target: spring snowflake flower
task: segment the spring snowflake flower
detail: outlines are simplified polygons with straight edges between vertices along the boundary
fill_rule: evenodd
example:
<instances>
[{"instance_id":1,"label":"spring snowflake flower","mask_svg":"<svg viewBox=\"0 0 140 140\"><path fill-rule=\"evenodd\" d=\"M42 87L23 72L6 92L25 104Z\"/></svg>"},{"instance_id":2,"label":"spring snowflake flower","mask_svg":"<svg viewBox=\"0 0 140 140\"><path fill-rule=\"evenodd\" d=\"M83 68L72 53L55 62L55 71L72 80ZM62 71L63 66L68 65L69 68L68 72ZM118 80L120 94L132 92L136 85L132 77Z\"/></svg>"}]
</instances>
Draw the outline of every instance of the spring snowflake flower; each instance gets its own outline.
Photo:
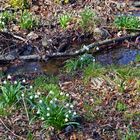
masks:
<instances>
[{"instance_id":1,"label":"spring snowflake flower","mask_svg":"<svg viewBox=\"0 0 140 140\"><path fill-rule=\"evenodd\" d=\"M96 50L99 50L99 47L97 47Z\"/></svg>"},{"instance_id":2,"label":"spring snowflake flower","mask_svg":"<svg viewBox=\"0 0 140 140\"><path fill-rule=\"evenodd\" d=\"M51 99L50 103L53 104L53 101Z\"/></svg>"},{"instance_id":3,"label":"spring snowflake flower","mask_svg":"<svg viewBox=\"0 0 140 140\"><path fill-rule=\"evenodd\" d=\"M95 58L93 58L92 61L95 62Z\"/></svg>"},{"instance_id":4,"label":"spring snowflake flower","mask_svg":"<svg viewBox=\"0 0 140 140\"><path fill-rule=\"evenodd\" d=\"M55 101L57 101L57 98L54 98Z\"/></svg>"},{"instance_id":5,"label":"spring snowflake flower","mask_svg":"<svg viewBox=\"0 0 140 140\"><path fill-rule=\"evenodd\" d=\"M61 97L63 95L65 94L62 92L60 92Z\"/></svg>"},{"instance_id":6,"label":"spring snowflake flower","mask_svg":"<svg viewBox=\"0 0 140 140\"><path fill-rule=\"evenodd\" d=\"M85 45L84 44L83 49L89 51L89 48Z\"/></svg>"},{"instance_id":7,"label":"spring snowflake flower","mask_svg":"<svg viewBox=\"0 0 140 140\"><path fill-rule=\"evenodd\" d=\"M24 97L24 94L21 94L22 97Z\"/></svg>"},{"instance_id":8,"label":"spring snowflake flower","mask_svg":"<svg viewBox=\"0 0 140 140\"><path fill-rule=\"evenodd\" d=\"M31 85L30 88L31 89L34 87Z\"/></svg>"},{"instance_id":9,"label":"spring snowflake flower","mask_svg":"<svg viewBox=\"0 0 140 140\"><path fill-rule=\"evenodd\" d=\"M65 118L65 122L68 122L68 120L69 119Z\"/></svg>"},{"instance_id":10,"label":"spring snowflake flower","mask_svg":"<svg viewBox=\"0 0 140 140\"><path fill-rule=\"evenodd\" d=\"M33 99L33 96L28 97L31 99Z\"/></svg>"},{"instance_id":11,"label":"spring snowflake flower","mask_svg":"<svg viewBox=\"0 0 140 140\"><path fill-rule=\"evenodd\" d=\"M71 105L70 104L70 108L73 108L75 106Z\"/></svg>"},{"instance_id":12,"label":"spring snowflake flower","mask_svg":"<svg viewBox=\"0 0 140 140\"><path fill-rule=\"evenodd\" d=\"M70 116L68 114L64 117L68 118Z\"/></svg>"},{"instance_id":13,"label":"spring snowflake flower","mask_svg":"<svg viewBox=\"0 0 140 140\"><path fill-rule=\"evenodd\" d=\"M14 81L15 86L17 83L17 81Z\"/></svg>"},{"instance_id":14,"label":"spring snowflake flower","mask_svg":"<svg viewBox=\"0 0 140 140\"><path fill-rule=\"evenodd\" d=\"M70 110L67 112L71 113L73 111Z\"/></svg>"},{"instance_id":15,"label":"spring snowflake flower","mask_svg":"<svg viewBox=\"0 0 140 140\"><path fill-rule=\"evenodd\" d=\"M50 113L47 113L47 116L50 116Z\"/></svg>"},{"instance_id":16,"label":"spring snowflake flower","mask_svg":"<svg viewBox=\"0 0 140 140\"><path fill-rule=\"evenodd\" d=\"M24 79L21 81L24 83L27 81Z\"/></svg>"},{"instance_id":17,"label":"spring snowflake flower","mask_svg":"<svg viewBox=\"0 0 140 140\"><path fill-rule=\"evenodd\" d=\"M69 97L69 94L67 92L66 97Z\"/></svg>"},{"instance_id":18,"label":"spring snowflake flower","mask_svg":"<svg viewBox=\"0 0 140 140\"><path fill-rule=\"evenodd\" d=\"M80 59L82 62L84 58L82 57Z\"/></svg>"},{"instance_id":19,"label":"spring snowflake flower","mask_svg":"<svg viewBox=\"0 0 140 140\"><path fill-rule=\"evenodd\" d=\"M66 106L67 108L69 105L69 103L67 103Z\"/></svg>"},{"instance_id":20,"label":"spring snowflake flower","mask_svg":"<svg viewBox=\"0 0 140 140\"><path fill-rule=\"evenodd\" d=\"M39 103L42 103L44 101L40 100L39 99Z\"/></svg>"},{"instance_id":21,"label":"spring snowflake flower","mask_svg":"<svg viewBox=\"0 0 140 140\"><path fill-rule=\"evenodd\" d=\"M40 112L40 110L38 110L37 113L38 115Z\"/></svg>"},{"instance_id":22,"label":"spring snowflake flower","mask_svg":"<svg viewBox=\"0 0 140 140\"><path fill-rule=\"evenodd\" d=\"M50 91L49 94L54 94L54 92L52 91Z\"/></svg>"},{"instance_id":23,"label":"spring snowflake flower","mask_svg":"<svg viewBox=\"0 0 140 140\"><path fill-rule=\"evenodd\" d=\"M7 81L5 80L4 79L3 84L7 84Z\"/></svg>"},{"instance_id":24,"label":"spring snowflake flower","mask_svg":"<svg viewBox=\"0 0 140 140\"><path fill-rule=\"evenodd\" d=\"M50 109L51 108L47 108L48 112Z\"/></svg>"},{"instance_id":25,"label":"spring snowflake flower","mask_svg":"<svg viewBox=\"0 0 140 140\"><path fill-rule=\"evenodd\" d=\"M38 96L42 94L38 91L37 94Z\"/></svg>"},{"instance_id":26,"label":"spring snowflake flower","mask_svg":"<svg viewBox=\"0 0 140 140\"><path fill-rule=\"evenodd\" d=\"M11 79L12 78L10 74L9 76L8 74L7 79Z\"/></svg>"},{"instance_id":27,"label":"spring snowflake flower","mask_svg":"<svg viewBox=\"0 0 140 140\"><path fill-rule=\"evenodd\" d=\"M44 117L41 117L41 120L44 120Z\"/></svg>"},{"instance_id":28,"label":"spring snowflake flower","mask_svg":"<svg viewBox=\"0 0 140 140\"><path fill-rule=\"evenodd\" d=\"M73 115L76 115L78 113L74 112Z\"/></svg>"},{"instance_id":29,"label":"spring snowflake flower","mask_svg":"<svg viewBox=\"0 0 140 140\"><path fill-rule=\"evenodd\" d=\"M38 98L40 96L36 95L35 94L35 98Z\"/></svg>"}]
</instances>

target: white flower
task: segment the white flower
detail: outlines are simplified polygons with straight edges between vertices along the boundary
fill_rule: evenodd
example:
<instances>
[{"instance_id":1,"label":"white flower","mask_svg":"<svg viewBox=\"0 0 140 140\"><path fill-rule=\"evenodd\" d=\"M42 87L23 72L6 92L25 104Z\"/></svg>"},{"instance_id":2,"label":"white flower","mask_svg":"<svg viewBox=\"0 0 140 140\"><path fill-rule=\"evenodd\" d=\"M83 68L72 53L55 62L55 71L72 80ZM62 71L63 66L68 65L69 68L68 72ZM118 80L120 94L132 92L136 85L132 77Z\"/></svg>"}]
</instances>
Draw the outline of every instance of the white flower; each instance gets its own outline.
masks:
<instances>
[{"instance_id":1,"label":"white flower","mask_svg":"<svg viewBox=\"0 0 140 140\"><path fill-rule=\"evenodd\" d=\"M37 95L41 95L41 94L38 90Z\"/></svg>"},{"instance_id":2,"label":"white flower","mask_svg":"<svg viewBox=\"0 0 140 140\"><path fill-rule=\"evenodd\" d=\"M64 117L68 118L70 116L68 114Z\"/></svg>"},{"instance_id":3,"label":"white flower","mask_svg":"<svg viewBox=\"0 0 140 140\"><path fill-rule=\"evenodd\" d=\"M24 83L27 81L24 79L21 81Z\"/></svg>"},{"instance_id":4,"label":"white flower","mask_svg":"<svg viewBox=\"0 0 140 140\"><path fill-rule=\"evenodd\" d=\"M33 96L28 97L31 99L33 99Z\"/></svg>"},{"instance_id":5,"label":"white flower","mask_svg":"<svg viewBox=\"0 0 140 140\"><path fill-rule=\"evenodd\" d=\"M47 108L48 112L50 109L51 108Z\"/></svg>"},{"instance_id":6,"label":"white flower","mask_svg":"<svg viewBox=\"0 0 140 140\"><path fill-rule=\"evenodd\" d=\"M41 120L44 120L44 117L41 117Z\"/></svg>"},{"instance_id":7,"label":"white flower","mask_svg":"<svg viewBox=\"0 0 140 140\"><path fill-rule=\"evenodd\" d=\"M50 103L53 104L53 101L51 99Z\"/></svg>"},{"instance_id":8,"label":"white flower","mask_svg":"<svg viewBox=\"0 0 140 140\"><path fill-rule=\"evenodd\" d=\"M83 61L83 57L81 57L80 60Z\"/></svg>"},{"instance_id":9,"label":"white flower","mask_svg":"<svg viewBox=\"0 0 140 140\"><path fill-rule=\"evenodd\" d=\"M89 51L89 48L85 45L84 44L83 49Z\"/></svg>"},{"instance_id":10,"label":"white flower","mask_svg":"<svg viewBox=\"0 0 140 140\"><path fill-rule=\"evenodd\" d=\"M7 79L11 79L12 78L10 74L9 76L8 74Z\"/></svg>"},{"instance_id":11,"label":"white flower","mask_svg":"<svg viewBox=\"0 0 140 140\"><path fill-rule=\"evenodd\" d=\"M94 57L92 61L95 62L95 58Z\"/></svg>"},{"instance_id":12,"label":"white flower","mask_svg":"<svg viewBox=\"0 0 140 140\"><path fill-rule=\"evenodd\" d=\"M49 94L54 94L54 92L52 91L50 91Z\"/></svg>"},{"instance_id":13,"label":"white flower","mask_svg":"<svg viewBox=\"0 0 140 140\"><path fill-rule=\"evenodd\" d=\"M76 55L79 51L75 51Z\"/></svg>"},{"instance_id":14,"label":"white flower","mask_svg":"<svg viewBox=\"0 0 140 140\"><path fill-rule=\"evenodd\" d=\"M38 115L40 112L40 110L38 110L37 113Z\"/></svg>"},{"instance_id":15,"label":"white flower","mask_svg":"<svg viewBox=\"0 0 140 140\"><path fill-rule=\"evenodd\" d=\"M67 112L71 113L73 111L70 110Z\"/></svg>"},{"instance_id":16,"label":"white flower","mask_svg":"<svg viewBox=\"0 0 140 140\"><path fill-rule=\"evenodd\" d=\"M3 84L7 84L7 81L5 80L4 79Z\"/></svg>"},{"instance_id":17,"label":"white flower","mask_svg":"<svg viewBox=\"0 0 140 140\"><path fill-rule=\"evenodd\" d=\"M69 94L67 92L66 96L69 97Z\"/></svg>"},{"instance_id":18,"label":"white flower","mask_svg":"<svg viewBox=\"0 0 140 140\"><path fill-rule=\"evenodd\" d=\"M47 116L50 116L50 113L47 113Z\"/></svg>"},{"instance_id":19,"label":"white flower","mask_svg":"<svg viewBox=\"0 0 140 140\"><path fill-rule=\"evenodd\" d=\"M44 101L40 100L39 99L39 103L42 103Z\"/></svg>"},{"instance_id":20,"label":"white flower","mask_svg":"<svg viewBox=\"0 0 140 140\"><path fill-rule=\"evenodd\" d=\"M67 103L66 106L67 108L69 105L69 103Z\"/></svg>"},{"instance_id":21,"label":"white flower","mask_svg":"<svg viewBox=\"0 0 140 140\"><path fill-rule=\"evenodd\" d=\"M17 83L17 81L14 81L15 86Z\"/></svg>"},{"instance_id":22,"label":"white flower","mask_svg":"<svg viewBox=\"0 0 140 140\"><path fill-rule=\"evenodd\" d=\"M54 98L55 101L57 101L57 98Z\"/></svg>"},{"instance_id":23,"label":"white flower","mask_svg":"<svg viewBox=\"0 0 140 140\"><path fill-rule=\"evenodd\" d=\"M24 94L21 94L22 97L24 97Z\"/></svg>"},{"instance_id":24,"label":"white flower","mask_svg":"<svg viewBox=\"0 0 140 140\"><path fill-rule=\"evenodd\" d=\"M35 94L35 98L38 98L40 96L36 95Z\"/></svg>"},{"instance_id":25,"label":"white flower","mask_svg":"<svg viewBox=\"0 0 140 140\"><path fill-rule=\"evenodd\" d=\"M63 95L65 94L62 92L60 92L61 97Z\"/></svg>"},{"instance_id":26,"label":"white flower","mask_svg":"<svg viewBox=\"0 0 140 140\"><path fill-rule=\"evenodd\" d=\"M99 47L96 47L96 50L99 50Z\"/></svg>"},{"instance_id":27,"label":"white flower","mask_svg":"<svg viewBox=\"0 0 140 140\"><path fill-rule=\"evenodd\" d=\"M73 108L75 106L71 105L70 104L70 108Z\"/></svg>"},{"instance_id":28,"label":"white flower","mask_svg":"<svg viewBox=\"0 0 140 140\"><path fill-rule=\"evenodd\" d=\"M68 122L68 120L69 119L65 118L65 122Z\"/></svg>"},{"instance_id":29,"label":"white flower","mask_svg":"<svg viewBox=\"0 0 140 140\"><path fill-rule=\"evenodd\" d=\"M78 113L74 112L73 115L76 115Z\"/></svg>"},{"instance_id":30,"label":"white flower","mask_svg":"<svg viewBox=\"0 0 140 140\"><path fill-rule=\"evenodd\" d=\"M30 88L31 89L34 87L31 85Z\"/></svg>"}]
</instances>

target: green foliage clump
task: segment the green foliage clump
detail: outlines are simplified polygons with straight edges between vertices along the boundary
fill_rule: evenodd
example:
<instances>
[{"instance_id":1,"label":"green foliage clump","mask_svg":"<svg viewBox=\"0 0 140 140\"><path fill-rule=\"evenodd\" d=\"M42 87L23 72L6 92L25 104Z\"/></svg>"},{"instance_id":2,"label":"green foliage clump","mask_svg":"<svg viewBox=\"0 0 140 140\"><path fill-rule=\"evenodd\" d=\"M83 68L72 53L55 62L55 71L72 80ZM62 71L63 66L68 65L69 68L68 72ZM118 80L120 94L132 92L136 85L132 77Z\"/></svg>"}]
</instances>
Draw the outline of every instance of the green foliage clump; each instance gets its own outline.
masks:
<instances>
[{"instance_id":1,"label":"green foliage clump","mask_svg":"<svg viewBox=\"0 0 140 140\"><path fill-rule=\"evenodd\" d=\"M40 118L44 121L46 127L50 127L50 126L60 130L61 129L67 125L72 124L78 124L71 119L77 114L73 111L73 108L70 108L70 106L73 107L73 105L71 105L68 103L67 102L65 95L60 95L62 96L61 99L59 98L60 96L57 98L54 94L56 93L52 91L51 93L50 91L46 98L44 98L38 102L40 103L38 104L37 105L37 113L38 113ZM61 92L60 94L62 94Z\"/></svg>"},{"instance_id":2,"label":"green foliage clump","mask_svg":"<svg viewBox=\"0 0 140 140\"><path fill-rule=\"evenodd\" d=\"M67 125L71 124L78 125L78 123L76 123L73 119L75 115L76 117L76 113L73 109L74 106L70 102L69 98L69 94L65 94L64 92L61 92L59 88L52 84L49 84L48 86L48 90L47 95L40 92L39 91L30 93L26 98L31 106L31 108L34 108L36 113L37 114L33 115L40 119L44 122L45 127L52 127L57 130L60 130Z\"/></svg>"},{"instance_id":3,"label":"green foliage clump","mask_svg":"<svg viewBox=\"0 0 140 140\"><path fill-rule=\"evenodd\" d=\"M29 1L27 0L10 0L9 3L13 8L16 8L19 9L17 8L22 9L27 8L29 5Z\"/></svg>"},{"instance_id":4,"label":"green foliage clump","mask_svg":"<svg viewBox=\"0 0 140 140\"><path fill-rule=\"evenodd\" d=\"M126 104L122 103L124 102L118 101L117 100L116 106L116 110L119 111L125 111L127 108Z\"/></svg>"},{"instance_id":5,"label":"green foliage clump","mask_svg":"<svg viewBox=\"0 0 140 140\"><path fill-rule=\"evenodd\" d=\"M89 29L90 26L94 27L95 26L95 22L96 22L94 18L96 16L94 12L93 12L91 8L87 7L80 13L81 18L80 21L80 27L81 25L82 29L86 30Z\"/></svg>"},{"instance_id":6,"label":"green foliage clump","mask_svg":"<svg viewBox=\"0 0 140 140\"><path fill-rule=\"evenodd\" d=\"M37 26L38 25L38 21L37 18L36 18L30 13L26 10L22 13L22 14L20 18L20 23L19 23L21 28L23 29L27 29L30 30Z\"/></svg>"},{"instance_id":7,"label":"green foliage clump","mask_svg":"<svg viewBox=\"0 0 140 140\"><path fill-rule=\"evenodd\" d=\"M9 107L16 103L19 99L20 101L20 99L22 92L22 86L20 82L14 83L10 82L12 81L7 81L5 80L1 86L0 84L0 108L6 107L10 106Z\"/></svg>"},{"instance_id":8,"label":"green foliage clump","mask_svg":"<svg viewBox=\"0 0 140 140\"><path fill-rule=\"evenodd\" d=\"M89 64L84 70L83 72L84 74L84 80L85 82L89 81L89 80L92 76L93 78L100 77L104 75L106 71L105 68L103 68L99 63L95 63L95 61L93 64Z\"/></svg>"},{"instance_id":9,"label":"green foliage clump","mask_svg":"<svg viewBox=\"0 0 140 140\"><path fill-rule=\"evenodd\" d=\"M140 137L140 135L136 132L132 130L129 128L126 134L125 133L122 139L123 140L138 140Z\"/></svg>"},{"instance_id":10,"label":"green foliage clump","mask_svg":"<svg viewBox=\"0 0 140 140\"><path fill-rule=\"evenodd\" d=\"M76 70L84 68L86 66L91 63L95 61L94 57L92 55L88 54L85 54L81 56L77 59L71 59L67 61L66 60L66 64L65 67L67 72L70 73L76 71Z\"/></svg>"},{"instance_id":11,"label":"green foliage clump","mask_svg":"<svg viewBox=\"0 0 140 140\"><path fill-rule=\"evenodd\" d=\"M140 54L137 54L135 60L135 62L140 62Z\"/></svg>"},{"instance_id":12,"label":"green foliage clump","mask_svg":"<svg viewBox=\"0 0 140 140\"><path fill-rule=\"evenodd\" d=\"M140 21L138 17L134 16L128 16L124 15L122 16L116 17L115 22L114 20L115 25L119 28L124 28L135 29L140 28Z\"/></svg>"},{"instance_id":13,"label":"green foliage clump","mask_svg":"<svg viewBox=\"0 0 140 140\"><path fill-rule=\"evenodd\" d=\"M71 19L70 15L66 14L64 14L59 17L59 22L60 24L63 29L67 29L65 28L69 25L68 24L71 20Z\"/></svg>"},{"instance_id":14,"label":"green foliage clump","mask_svg":"<svg viewBox=\"0 0 140 140\"><path fill-rule=\"evenodd\" d=\"M0 29L1 29L5 28L8 24L8 23L14 19L14 14L8 11L7 11L0 13Z\"/></svg>"}]
</instances>

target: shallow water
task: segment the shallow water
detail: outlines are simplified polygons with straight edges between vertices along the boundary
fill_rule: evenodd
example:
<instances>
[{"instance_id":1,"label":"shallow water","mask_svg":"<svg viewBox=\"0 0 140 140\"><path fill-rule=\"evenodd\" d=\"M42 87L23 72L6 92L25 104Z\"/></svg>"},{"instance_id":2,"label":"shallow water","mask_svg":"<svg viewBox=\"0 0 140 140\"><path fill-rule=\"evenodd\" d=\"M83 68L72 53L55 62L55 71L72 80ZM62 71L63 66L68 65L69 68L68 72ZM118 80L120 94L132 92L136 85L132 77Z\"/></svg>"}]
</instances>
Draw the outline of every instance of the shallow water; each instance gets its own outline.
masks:
<instances>
[{"instance_id":1,"label":"shallow water","mask_svg":"<svg viewBox=\"0 0 140 140\"><path fill-rule=\"evenodd\" d=\"M46 62L25 62L16 66L17 65L9 65L7 68L6 73L9 74L20 74L37 73L55 74L56 74L60 72L60 70L64 64L65 60L63 59L53 59L49 61L45 63ZM135 60L137 54L140 54L140 50L136 49L131 49L123 47L119 47L119 48L112 49L105 51L99 52L101 53L96 54L95 59L98 62L105 66L108 65L113 65L111 64L118 65L126 65L130 63Z\"/></svg>"},{"instance_id":2,"label":"shallow water","mask_svg":"<svg viewBox=\"0 0 140 140\"><path fill-rule=\"evenodd\" d=\"M110 50L99 53L95 56L96 61L101 63L103 65L112 65L110 64L119 65L126 65L130 63L135 60L137 54L140 54L140 50L136 49L131 49L123 47L118 47L120 48L117 48Z\"/></svg>"}]
</instances>

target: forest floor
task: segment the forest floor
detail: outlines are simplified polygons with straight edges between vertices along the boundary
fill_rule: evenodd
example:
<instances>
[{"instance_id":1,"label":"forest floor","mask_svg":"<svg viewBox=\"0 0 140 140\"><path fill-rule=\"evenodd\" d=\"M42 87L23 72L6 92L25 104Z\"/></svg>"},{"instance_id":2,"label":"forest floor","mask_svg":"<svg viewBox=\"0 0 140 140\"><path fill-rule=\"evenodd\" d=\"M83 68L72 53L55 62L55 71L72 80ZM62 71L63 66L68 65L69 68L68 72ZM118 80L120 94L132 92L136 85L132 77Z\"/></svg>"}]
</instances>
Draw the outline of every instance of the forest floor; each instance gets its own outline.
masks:
<instances>
[{"instance_id":1,"label":"forest floor","mask_svg":"<svg viewBox=\"0 0 140 140\"><path fill-rule=\"evenodd\" d=\"M136 140L140 139L140 83L139 56L137 57L136 62L126 66L102 66L94 61L94 57L85 60L79 56L70 60L62 62L59 72L54 75L50 75L44 72L35 72L29 73L25 71L18 74L9 75L7 72L10 65L19 66L28 60L19 59L20 56L25 56L40 55L38 56L47 55L75 52L80 49L82 45L86 45L108 39L123 37L133 33L139 33L139 29L121 29L114 26L115 15L138 13L139 9L135 7L134 1L119 2L107 0L103 1L89 0L83 0L79 1L75 0L71 0L67 3L63 2L61 3L48 0L39 0L30 2L30 6L27 11L36 16L39 22L38 25L31 29L22 29L21 26L27 27L26 24L18 24L20 17L21 11L11 8L10 4L5 1L0 2L1 4L0 12L9 11L17 14L15 19L9 22L0 32L0 102L0 139L3 140L46 140L119 140ZM76 124L68 123L60 127L58 127L63 121L63 117L57 120L58 122L53 121L61 114L63 116L62 110L54 115L48 114L48 110L43 111L39 103L43 101L47 104L49 102L56 99L57 106L55 109L53 105L48 106L55 112L60 106L64 108L73 104L73 110L76 116L73 120ZM139 48L139 37L128 41L121 42L111 45L111 47L122 46L129 48ZM81 11L82 13L86 7L91 8L96 14L93 21L87 20L91 17L86 16L86 23L81 23ZM71 18L71 20L65 24L60 22L60 16L69 14ZM52 97L50 91L60 95ZM43 113L38 114L38 107ZM65 98L61 93L65 94ZM47 121L51 121L48 125Z\"/></svg>"}]
</instances>

